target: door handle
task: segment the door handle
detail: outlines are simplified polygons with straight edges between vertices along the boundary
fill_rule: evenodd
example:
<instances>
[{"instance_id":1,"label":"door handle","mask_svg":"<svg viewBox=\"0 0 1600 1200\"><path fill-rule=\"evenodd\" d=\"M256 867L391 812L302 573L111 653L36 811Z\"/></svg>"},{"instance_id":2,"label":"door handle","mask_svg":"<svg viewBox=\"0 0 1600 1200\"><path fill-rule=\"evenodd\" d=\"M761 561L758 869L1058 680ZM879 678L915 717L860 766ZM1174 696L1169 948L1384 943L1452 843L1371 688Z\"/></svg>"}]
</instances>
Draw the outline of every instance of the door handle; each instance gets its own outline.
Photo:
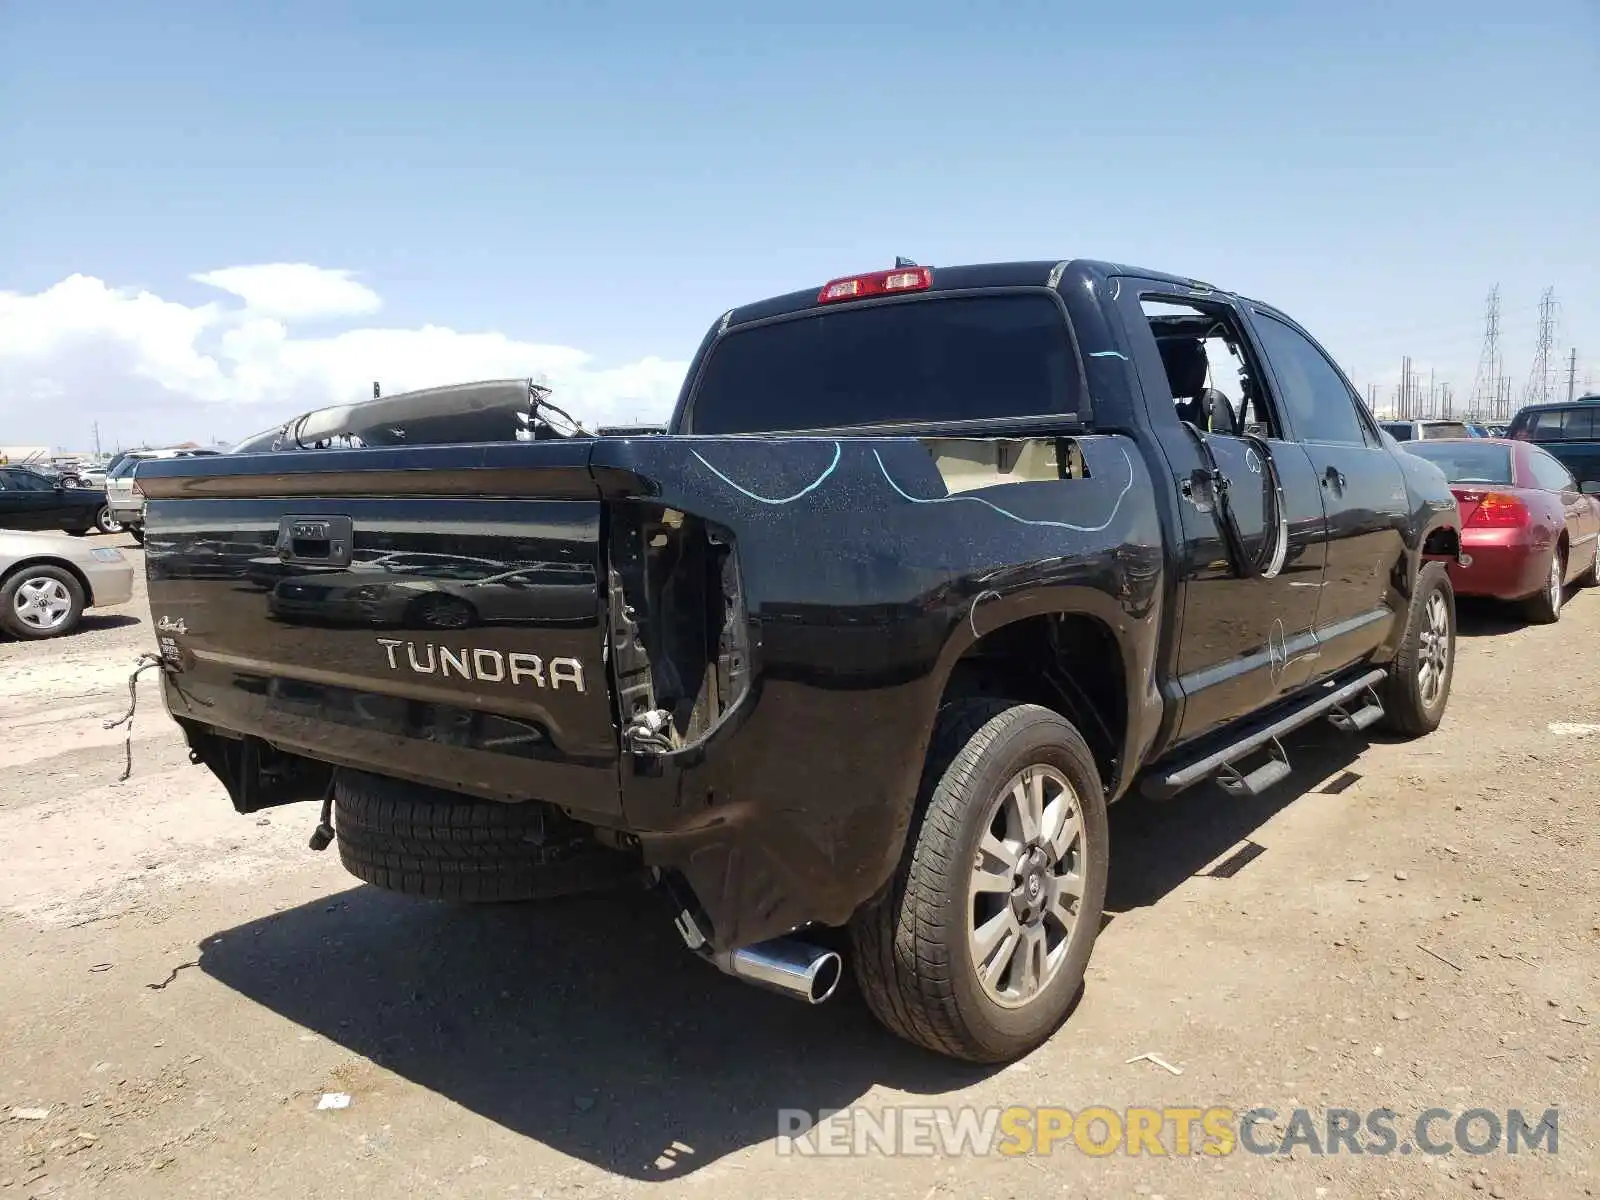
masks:
<instances>
[{"instance_id":1,"label":"door handle","mask_svg":"<svg viewBox=\"0 0 1600 1200\"><path fill-rule=\"evenodd\" d=\"M1346 484L1346 476L1334 466L1330 465L1323 474L1322 482L1324 487L1331 487L1342 491Z\"/></svg>"}]
</instances>

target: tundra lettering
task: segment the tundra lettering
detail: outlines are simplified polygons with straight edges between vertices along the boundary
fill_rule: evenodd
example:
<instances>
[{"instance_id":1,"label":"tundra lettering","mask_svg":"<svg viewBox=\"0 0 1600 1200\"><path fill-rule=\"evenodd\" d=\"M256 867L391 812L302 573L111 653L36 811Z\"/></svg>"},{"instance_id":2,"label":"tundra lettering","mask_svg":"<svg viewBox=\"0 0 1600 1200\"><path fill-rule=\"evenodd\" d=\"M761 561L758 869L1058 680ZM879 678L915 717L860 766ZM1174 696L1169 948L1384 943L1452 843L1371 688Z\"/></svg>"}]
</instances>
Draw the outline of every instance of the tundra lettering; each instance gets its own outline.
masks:
<instances>
[{"instance_id":1,"label":"tundra lettering","mask_svg":"<svg viewBox=\"0 0 1600 1200\"><path fill-rule=\"evenodd\" d=\"M465 680L487 682L508 681L514 685L526 679L541 689L560 690L564 683L580 695L586 692L584 667L580 659L565 657L550 658L547 662L535 654L472 648L457 651L430 643L422 643L420 659L418 643L399 639L377 638L377 643L384 648L389 669L400 670L398 651L403 645L410 670L422 674L440 673L447 678L453 673Z\"/></svg>"}]
</instances>

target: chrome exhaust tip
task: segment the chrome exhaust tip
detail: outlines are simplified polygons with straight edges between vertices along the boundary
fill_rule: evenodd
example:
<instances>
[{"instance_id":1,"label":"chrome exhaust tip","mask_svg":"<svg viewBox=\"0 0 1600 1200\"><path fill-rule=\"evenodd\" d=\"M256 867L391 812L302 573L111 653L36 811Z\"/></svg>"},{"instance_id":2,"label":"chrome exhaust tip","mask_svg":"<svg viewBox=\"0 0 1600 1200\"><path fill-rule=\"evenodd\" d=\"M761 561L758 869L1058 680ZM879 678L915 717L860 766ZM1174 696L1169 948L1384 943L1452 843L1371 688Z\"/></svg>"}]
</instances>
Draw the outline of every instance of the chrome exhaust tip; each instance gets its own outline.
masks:
<instances>
[{"instance_id":1,"label":"chrome exhaust tip","mask_svg":"<svg viewBox=\"0 0 1600 1200\"><path fill-rule=\"evenodd\" d=\"M837 952L786 937L781 937L713 956L712 961L725 973L757 986L815 1005L827 1000L836 990L842 977L842 960Z\"/></svg>"}]
</instances>

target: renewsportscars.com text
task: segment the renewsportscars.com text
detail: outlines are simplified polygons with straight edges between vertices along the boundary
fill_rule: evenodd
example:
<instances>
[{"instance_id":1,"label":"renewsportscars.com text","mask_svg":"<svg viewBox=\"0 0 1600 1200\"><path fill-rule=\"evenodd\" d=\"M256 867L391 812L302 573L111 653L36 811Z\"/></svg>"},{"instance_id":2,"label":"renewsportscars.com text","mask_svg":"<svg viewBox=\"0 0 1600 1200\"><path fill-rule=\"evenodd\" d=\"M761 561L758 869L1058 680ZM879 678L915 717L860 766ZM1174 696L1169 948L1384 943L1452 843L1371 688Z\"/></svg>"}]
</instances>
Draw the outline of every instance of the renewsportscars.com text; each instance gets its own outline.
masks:
<instances>
[{"instance_id":1,"label":"renewsportscars.com text","mask_svg":"<svg viewBox=\"0 0 1600 1200\"><path fill-rule=\"evenodd\" d=\"M1241 1151L1261 1155L1410 1155L1559 1153L1559 1109L1548 1108L1533 1116L1517 1110L1430 1108L1406 1114L1387 1108L1365 1110L1331 1107L1324 1110L1182 1106L1112 1108L1097 1105L1075 1111L1056 1107L958 1108L909 1106L876 1110L778 1110L777 1153L796 1156L1035 1155L1069 1152L1099 1157L1116 1154L1153 1156L1228 1155Z\"/></svg>"}]
</instances>

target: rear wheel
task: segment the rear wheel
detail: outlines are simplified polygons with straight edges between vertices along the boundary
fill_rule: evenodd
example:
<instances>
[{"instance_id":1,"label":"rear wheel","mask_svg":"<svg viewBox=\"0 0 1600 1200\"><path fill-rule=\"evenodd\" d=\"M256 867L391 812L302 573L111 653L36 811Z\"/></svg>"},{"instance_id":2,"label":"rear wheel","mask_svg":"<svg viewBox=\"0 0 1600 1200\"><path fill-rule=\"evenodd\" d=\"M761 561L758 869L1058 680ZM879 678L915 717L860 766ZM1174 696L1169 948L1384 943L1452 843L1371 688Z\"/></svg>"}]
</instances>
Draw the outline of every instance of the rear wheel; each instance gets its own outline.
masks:
<instances>
[{"instance_id":1,"label":"rear wheel","mask_svg":"<svg viewBox=\"0 0 1600 1200\"><path fill-rule=\"evenodd\" d=\"M121 532L123 528L122 523L114 519L108 506L102 506L96 513L94 525L99 532L108 534Z\"/></svg>"},{"instance_id":2,"label":"rear wheel","mask_svg":"<svg viewBox=\"0 0 1600 1200\"><path fill-rule=\"evenodd\" d=\"M1536 595L1524 603L1524 608L1529 620L1535 623L1554 623L1559 621L1564 604L1564 583L1567 558L1564 546L1558 544L1553 552L1544 588Z\"/></svg>"},{"instance_id":3,"label":"rear wheel","mask_svg":"<svg viewBox=\"0 0 1600 1200\"><path fill-rule=\"evenodd\" d=\"M131 523L127 526L127 530L137 544L143 545L145 540L145 530L142 523Z\"/></svg>"},{"instance_id":4,"label":"rear wheel","mask_svg":"<svg viewBox=\"0 0 1600 1200\"><path fill-rule=\"evenodd\" d=\"M971 698L944 707L930 753L917 815L901 867L884 895L858 913L850 928L854 968L870 1009L891 1032L939 1053L975 1062L1000 1062L1019 1057L1046 1040L1065 1017L1082 983L1103 910L1108 848L1105 796L1093 758L1078 731L1060 715L1040 706Z\"/></svg>"},{"instance_id":5,"label":"rear wheel","mask_svg":"<svg viewBox=\"0 0 1600 1200\"><path fill-rule=\"evenodd\" d=\"M1456 629L1456 618L1453 588L1443 563L1431 562L1423 564L1409 605L1406 627L1399 650L1389 669L1382 696L1386 727L1405 736L1419 736L1436 730L1445 711L1453 675Z\"/></svg>"},{"instance_id":6,"label":"rear wheel","mask_svg":"<svg viewBox=\"0 0 1600 1200\"><path fill-rule=\"evenodd\" d=\"M79 623L85 604L84 588L70 572L54 565L23 566L9 576L0 587L0 625L17 638L35 640L58 636L71 632Z\"/></svg>"},{"instance_id":7,"label":"rear wheel","mask_svg":"<svg viewBox=\"0 0 1600 1200\"><path fill-rule=\"evenodd\" d=\"M336 777L334 800L337 844L344 867L359 879L376 886L414 896L472 902L504 902L557 897L613 887L639 875L636 859L598 844L589 830L541 804L482 801L406 781L342 770Z\"/></svg>"}]
</instances>

